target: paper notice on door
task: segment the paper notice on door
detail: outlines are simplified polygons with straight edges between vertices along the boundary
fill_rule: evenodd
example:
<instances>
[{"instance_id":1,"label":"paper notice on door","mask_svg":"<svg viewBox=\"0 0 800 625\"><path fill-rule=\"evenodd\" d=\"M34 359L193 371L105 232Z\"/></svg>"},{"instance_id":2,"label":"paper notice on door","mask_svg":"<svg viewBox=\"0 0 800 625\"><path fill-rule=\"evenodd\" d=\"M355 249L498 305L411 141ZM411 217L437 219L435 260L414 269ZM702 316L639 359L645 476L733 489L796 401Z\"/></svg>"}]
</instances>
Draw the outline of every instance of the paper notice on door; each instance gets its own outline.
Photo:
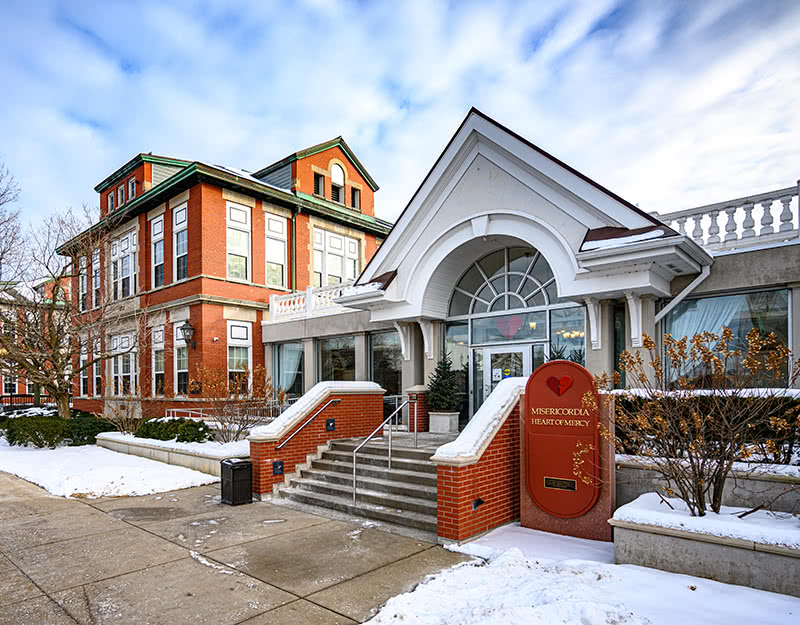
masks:
<instances>
[{"instance_id":1,"label":"paper notice on door","mask_svg":"<svg viewBox=\"0 0 800 625\"><path fill-rule=\"evenodd\" d=\"M492 371L492 381L494 382L498 382L502 380L503 378L503 372L502 368L493 368Z\"/></svg>"}]
</instances>

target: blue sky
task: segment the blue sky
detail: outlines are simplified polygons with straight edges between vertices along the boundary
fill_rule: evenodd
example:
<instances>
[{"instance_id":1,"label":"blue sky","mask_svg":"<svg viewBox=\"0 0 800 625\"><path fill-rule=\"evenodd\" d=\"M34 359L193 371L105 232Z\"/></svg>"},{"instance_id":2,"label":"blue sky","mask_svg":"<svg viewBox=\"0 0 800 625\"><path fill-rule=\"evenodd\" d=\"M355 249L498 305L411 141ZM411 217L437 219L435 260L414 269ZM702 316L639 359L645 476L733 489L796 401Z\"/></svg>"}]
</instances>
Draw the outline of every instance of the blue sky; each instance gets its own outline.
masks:
<instances>
[{"instance_id":1,"label":"blue sky","mask_svg":"<svg viewBox=\"0 0 800 625\"><path fill-rule=\"evenodd\" d=\"M375 200L379 217L395 219L469 109L473 105L646 210L673 210L795 184L800 175L800 7L799 1L618 2L606 0L474 3L328 1L227 3L207 1L59 2L8 0L0 5L0 76L5 92L0 101L0 158L16 177L22 190L19 206L31 219L71 206L98 205L93 186L139 151L255 169L307 146L342 134L381 187Z\"/></svg>"}]
</instances>

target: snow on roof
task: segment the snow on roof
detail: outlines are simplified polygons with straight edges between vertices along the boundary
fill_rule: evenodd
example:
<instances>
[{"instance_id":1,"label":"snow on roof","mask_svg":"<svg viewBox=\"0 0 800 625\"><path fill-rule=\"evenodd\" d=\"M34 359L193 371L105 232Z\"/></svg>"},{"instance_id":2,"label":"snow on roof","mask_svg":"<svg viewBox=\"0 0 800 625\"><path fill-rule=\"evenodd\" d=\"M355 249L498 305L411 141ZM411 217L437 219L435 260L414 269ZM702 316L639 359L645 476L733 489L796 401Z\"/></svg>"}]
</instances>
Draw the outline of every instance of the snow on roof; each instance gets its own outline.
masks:
<instances>
[{"instance_id":1,"label":"snow on roof","mask_svg":"<svg viewBox=\"0 0 800 625\"><path fill-rule=\"evenodd\" d=\"M197 161L203 165L229 173L269 188L282 191L287 193L287 189L276 186L268 183L253 176L251 172L237 168L216 164L206 163L208 162Z\"/></svg>"},{"instance_id":2,"label":"snow on roof","mask_svg":"<svg viewBox=\"0 0 800 625\"><path fill-rule=\"evenodd\" d=\"M608 249L621 247L635 243L663 237L666 233L665 229L658 228L647 232L627 236L588 241L584 242L580 251L589 251L603 249Z\"/></svg>"},{"instance_id":3,"label":"snow on roof","mask_svg":"<svg viewBox=\"0 0 800 625\"><path fill-rule=\"evenodd\" d=\"M431 460L438 464L467 465L476 463L501 427L524 391L528 377L513 377L501 380L458 437L453 441L439 447Z\"/></svg>"}]
</instances>

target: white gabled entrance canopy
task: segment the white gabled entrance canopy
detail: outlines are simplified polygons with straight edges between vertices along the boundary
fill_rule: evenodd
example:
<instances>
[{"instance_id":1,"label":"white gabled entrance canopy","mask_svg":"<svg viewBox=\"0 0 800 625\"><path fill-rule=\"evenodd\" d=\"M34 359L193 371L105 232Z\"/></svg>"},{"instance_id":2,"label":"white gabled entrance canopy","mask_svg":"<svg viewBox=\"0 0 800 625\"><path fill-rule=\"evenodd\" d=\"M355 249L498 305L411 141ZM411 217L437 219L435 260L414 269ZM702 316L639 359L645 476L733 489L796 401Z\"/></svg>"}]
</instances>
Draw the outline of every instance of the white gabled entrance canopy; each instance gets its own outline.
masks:
<instances>
[{"instance_id":1,"label":"white gabled entrance canopy","mask_svg":"<svg viewBox=\"0 0 800 625\"><path fill-rule=\"evenodd\" d=\"M626 297L633 314L642 295L670 296L670 282L676 275L695 274L713 261L700 246L481 113L472 109L401 215L396 224L355 285L336 301L350 307L370 310L373 321L397 321L445 319L453 287L467 267L493 247L522 244L535 247L546 258L554 274L559 296L589 305L589 322L593 324L593 308L599 299Z\"/></svg>"}]
</instances>

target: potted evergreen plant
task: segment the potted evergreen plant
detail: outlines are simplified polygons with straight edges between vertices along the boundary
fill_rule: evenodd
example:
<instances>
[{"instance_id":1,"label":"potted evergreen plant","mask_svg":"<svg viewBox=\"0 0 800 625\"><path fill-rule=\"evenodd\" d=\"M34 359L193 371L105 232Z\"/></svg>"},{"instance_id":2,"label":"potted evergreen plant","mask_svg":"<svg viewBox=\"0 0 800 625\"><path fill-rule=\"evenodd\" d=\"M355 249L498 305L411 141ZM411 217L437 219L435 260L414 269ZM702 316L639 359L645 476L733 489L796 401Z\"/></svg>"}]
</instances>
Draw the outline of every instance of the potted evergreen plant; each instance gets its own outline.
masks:
<instances>
[{"instance_id":1,"label":"potted evergreen plant","mask_svg":"<svg viewBox=\"0 0 800 625\"><path fill-rule=\"evenodd\" d=\"M457 381L457 374L452 368L452 362L449 354L444 353L429 380L427 398L429 413L429 431L443 433L458 432L459 414L458 408L460 400Z\"/></svg>"}]
</instances>

